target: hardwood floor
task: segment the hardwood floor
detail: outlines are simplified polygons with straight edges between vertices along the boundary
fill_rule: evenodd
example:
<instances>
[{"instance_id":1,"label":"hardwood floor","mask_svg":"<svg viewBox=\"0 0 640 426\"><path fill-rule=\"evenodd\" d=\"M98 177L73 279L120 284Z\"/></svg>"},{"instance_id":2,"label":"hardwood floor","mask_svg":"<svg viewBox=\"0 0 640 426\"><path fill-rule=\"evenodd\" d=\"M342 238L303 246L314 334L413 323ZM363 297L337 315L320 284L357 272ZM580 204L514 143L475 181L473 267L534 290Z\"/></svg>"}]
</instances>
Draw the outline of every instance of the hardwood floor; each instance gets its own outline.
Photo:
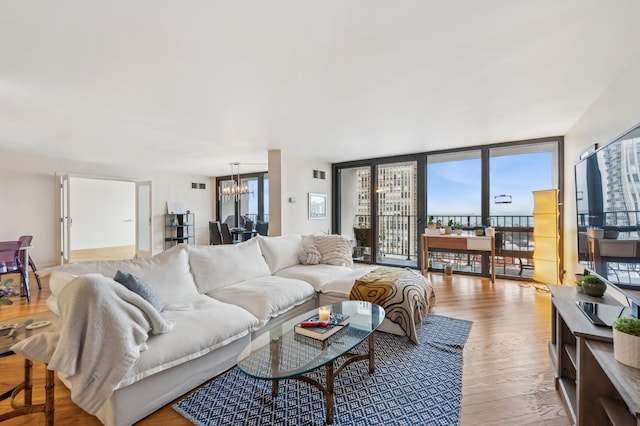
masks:
<instances>
[{"instance_id":1,"label":"hardwood floor","mask_svg":"<svg viewBox=\"0 0 640 426\"><path fill-rule=\"evenodd\" d=\"M498 279L494 285L487 279L457 275L430 274L436 293L436 305L432 313L474 321L468 342L464 349L463 392L460 425L570 425L564 408L554 388L552 367L547 348L550 332L550 295L525 283ZM60 425L99 425L98 419L85 413L71 401L69 391L56 379L55 424ZM0 306L0 321L47 309L44 302L50 293L45 279L42 291L34 290L31 305L22 299L9 306ZM19 382L23 373L23 361L19 356L0 357L0 393ZM142 425L187 425L192 424L173 411L169 404L138 423ZM35 402L44 400L44 366L35 363L34 398ZM7 420L2 426L42 424L44 420L42 413ZM9 404L5 401L0 404L0 412L6 411Z\"/></svg>"},{"instance_id":2,"label":"hardwood floor","mask_svg":"<svg viewBox=\"0 0 640 426\"><path fill-rule=\"evenodd\" d=\"M72 250L70 254L70 262L79 262L99 260L113 260L132 259L136 254L136 245L131 245L129 246L106 247L89 249L76 250Z\"/></svg>"}]
</instances>

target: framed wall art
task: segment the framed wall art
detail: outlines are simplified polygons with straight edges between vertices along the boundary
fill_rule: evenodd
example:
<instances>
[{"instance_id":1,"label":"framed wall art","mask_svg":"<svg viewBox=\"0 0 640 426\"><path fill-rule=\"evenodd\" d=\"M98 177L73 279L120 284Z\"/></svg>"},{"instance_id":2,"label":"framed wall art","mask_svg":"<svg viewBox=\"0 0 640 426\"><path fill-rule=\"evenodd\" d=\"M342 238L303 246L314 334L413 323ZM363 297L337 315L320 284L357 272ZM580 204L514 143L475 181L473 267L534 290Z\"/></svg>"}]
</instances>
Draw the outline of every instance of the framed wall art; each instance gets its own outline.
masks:
<instances>
[{"instance_id":1,"label":"framed wall art","mask_svg":"<svg viewBox=\"0 0 640 426\"><path fill-rule=\"evenodd\" d=\"M327 216L327 194L310 193L308 195L308 219L325 219Z\"/></svg>"}]
</instances>

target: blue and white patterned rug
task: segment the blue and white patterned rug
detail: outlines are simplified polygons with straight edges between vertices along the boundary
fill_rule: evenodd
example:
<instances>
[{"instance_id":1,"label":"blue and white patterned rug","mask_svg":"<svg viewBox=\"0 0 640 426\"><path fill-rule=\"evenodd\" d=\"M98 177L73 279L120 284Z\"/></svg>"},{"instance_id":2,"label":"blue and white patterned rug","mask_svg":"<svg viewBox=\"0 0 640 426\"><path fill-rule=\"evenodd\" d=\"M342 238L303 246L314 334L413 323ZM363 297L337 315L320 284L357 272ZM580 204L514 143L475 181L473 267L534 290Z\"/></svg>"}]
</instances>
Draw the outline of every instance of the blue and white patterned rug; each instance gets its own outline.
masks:
<instances>
[{"instance_id":1,"label":"blue and white patterned rug","mask_svg":"<svg viewBox=\"0 0 640 426\"><path fill-rule=\"evenodd\" d=\"M416 346L406 337L377 332L375 342L376 372L370 376L367 362L357 362L346 367L336 378L334 389L335 400L334 425L340 426L365 425L457 425L459 420L462 380L462 350L471 329L472 322L436 315L427 315L418 333L421 345ZM280 381L279 396L271 397L271 382L251 378L235 368L174 405L174 409L195 424L204 426L223 425L325 425L325 399L318 389L306 383L295 380ZM314 377L324 383L324 367L315 372ZM354 351L366 353L366 341Z\"/></svg>"}]
</instances>

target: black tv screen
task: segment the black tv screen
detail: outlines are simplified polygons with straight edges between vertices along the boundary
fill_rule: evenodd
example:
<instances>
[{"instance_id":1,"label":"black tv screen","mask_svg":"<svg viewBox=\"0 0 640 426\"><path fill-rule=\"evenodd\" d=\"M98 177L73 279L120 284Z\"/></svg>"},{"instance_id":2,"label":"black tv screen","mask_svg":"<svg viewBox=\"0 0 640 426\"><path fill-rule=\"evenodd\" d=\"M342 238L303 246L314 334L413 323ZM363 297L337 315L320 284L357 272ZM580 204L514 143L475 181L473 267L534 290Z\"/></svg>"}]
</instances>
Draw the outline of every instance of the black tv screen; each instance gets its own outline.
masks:
<instances>
[{"instance_id":1,"label":"black tv screen","mask_svg":"<svg viewBox=\"0 0 640 426\"><path fill-rule=\"evenodd\" d=\"M640 125L621 137L592 153L575 165L576 199L578 237L578 260L587 270L598 275L619 288L640 290Z\"/></svg>"}]
</instances>

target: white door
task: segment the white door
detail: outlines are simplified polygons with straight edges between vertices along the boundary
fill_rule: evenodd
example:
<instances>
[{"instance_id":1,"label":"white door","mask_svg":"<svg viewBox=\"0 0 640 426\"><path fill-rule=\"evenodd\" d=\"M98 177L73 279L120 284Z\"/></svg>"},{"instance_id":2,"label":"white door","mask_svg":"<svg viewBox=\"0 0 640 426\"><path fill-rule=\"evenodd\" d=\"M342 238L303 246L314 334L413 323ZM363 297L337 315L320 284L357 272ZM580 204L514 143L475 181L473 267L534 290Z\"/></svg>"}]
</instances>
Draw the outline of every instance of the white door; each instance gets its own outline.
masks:
<instances>
[{"instance_id":1,"label":"white door","mask_svg":"<svg viewBox=\"0 0 640 426\"><path fill-rule=\"evenodd\" d=\"M71 247L70 248L72 221L70 210L70 179L69 175L62 175L60 178L59 192L60 210L60 220L61 262L64 264L69 263L70 259Z\"/></svg>"},{"instance_id":2,"label":"white door","mask_svg":"<svg viewBox=\"0 0 640 426\"><path fill-rule=\"evenodd\" d=\"M151 185L151 181L136 182L136 257L147 257L152 256L152 227L151 204L152 198Z\"/></svg>"}]
</instances>

